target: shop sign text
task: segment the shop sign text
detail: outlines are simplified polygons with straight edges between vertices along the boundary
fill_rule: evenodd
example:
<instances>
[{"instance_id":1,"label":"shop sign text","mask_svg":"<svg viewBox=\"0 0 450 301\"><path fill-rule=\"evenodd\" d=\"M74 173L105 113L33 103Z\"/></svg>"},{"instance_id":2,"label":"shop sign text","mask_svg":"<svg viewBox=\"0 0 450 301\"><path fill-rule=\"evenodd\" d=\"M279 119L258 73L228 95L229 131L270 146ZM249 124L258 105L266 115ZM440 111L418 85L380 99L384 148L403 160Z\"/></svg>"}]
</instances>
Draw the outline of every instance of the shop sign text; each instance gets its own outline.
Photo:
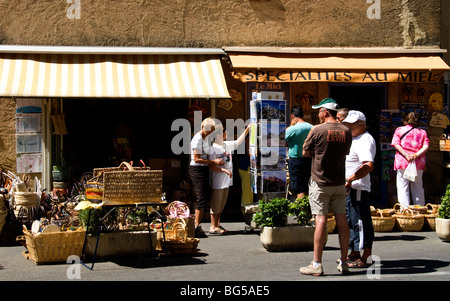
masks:
<instances>
[{"instance_id":1,"label":"shop sign text","mask_svg":"<svg viewBox=\"0 0 450 301\"><path fill-rule=\"evenodd\" d=\"M241 77L242 82L328 82L348 82L371 83L396 82L407 83L433 83L440 78L439 74L430 71L388 72L373 72L329 71L306 71L284 70L280 71L270 70L246 70Z\"/></svg>"}]
</instances>

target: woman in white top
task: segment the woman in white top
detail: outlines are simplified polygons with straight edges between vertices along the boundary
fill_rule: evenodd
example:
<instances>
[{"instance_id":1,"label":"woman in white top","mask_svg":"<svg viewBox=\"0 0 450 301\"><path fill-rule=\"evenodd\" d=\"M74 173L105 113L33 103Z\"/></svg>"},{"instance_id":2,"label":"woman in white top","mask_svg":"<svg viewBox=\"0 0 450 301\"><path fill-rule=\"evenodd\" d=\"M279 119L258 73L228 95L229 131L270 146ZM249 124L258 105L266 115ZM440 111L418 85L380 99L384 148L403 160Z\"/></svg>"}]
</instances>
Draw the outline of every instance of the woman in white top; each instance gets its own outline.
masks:
<instances>
[{"instance_id":1,"label":"woman in white top","mask_svg":"<svg viewBox=\"0 0 450 301\"><path fill-rule=\"evenodd\" d=\"M211 224L209 232L211 234L224 234L228 231L220 226L220 217L226 203L228 196L229 188L233 183L232 175L233 173L232 154L244 140L249 131L249 127L247 127L237 140L225 141L227 137L227 132L224 130L222 125L218 124L216 128L218 132L216 143L212 144L211 153L207 156L211 160L221 159L225 164L221 166L217 165L210 165L209 167L211 171L211 197L210 204Z\"/></svg>"},{"instance_id":2,"label":"woman in white top","mask_svg":"<svg viewBox=\"0 0 450 301\"><path fill-rule=\"evenodd\" d=\"M211 139L207 139L210 134L215 130L215 121L211 118L206 118L202 123L201 131L194 135L193 139L191 141L191 159L189 169L189 173L197 199L196 198L195 213L195 237L200 238L206 237L206 235L200 226L204 213L207 201L210 197L209 174L209 170L208 165L222 165L225 163L220 159L208 160L208 153L211 147Z\"/></svg>"}]
</instances>

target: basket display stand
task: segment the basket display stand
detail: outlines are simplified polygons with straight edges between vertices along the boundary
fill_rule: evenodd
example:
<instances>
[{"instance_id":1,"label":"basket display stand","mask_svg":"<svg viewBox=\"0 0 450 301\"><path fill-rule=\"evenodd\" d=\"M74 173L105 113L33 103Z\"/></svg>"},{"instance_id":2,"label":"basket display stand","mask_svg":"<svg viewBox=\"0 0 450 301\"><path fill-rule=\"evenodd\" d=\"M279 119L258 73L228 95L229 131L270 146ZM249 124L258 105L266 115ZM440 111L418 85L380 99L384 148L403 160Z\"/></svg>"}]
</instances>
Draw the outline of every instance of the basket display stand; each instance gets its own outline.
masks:
<instances>
[{"instance_id":1,"label":"basket display stand","mask_svg":"<svg viewBox=\"0 0 450 301\"><path fill-rule=\"evenodd\" d=\"M89 266L81 260L81 264L91 270L93 270L96 255L100 237L103 220L114 210L119 207L128 207L145 206L145 214L147 218L148 235L149 239L151 253L152 257L156 257L156 253L153 248L152 243L150 227L150 221L148 215L148 211L147 206L152 207L157 214L164 223L166 219L166 217L163 212L164 212L163 207L169 204L165 202L159 203L145 203L121 205L108 205L103 207L112 207L103 217L99 218L97 233L97 237L94 252L92 257L92 261L91 266ZM82 255L86 254L85 253L85 249L87 240L88 231L88 227L86 225L86 232L84 240L83 247ZM87 225L89 225L90 220L91 216L91 211L89 210L87 222ZM165 235L163 230L163 240L165 243ZM152 206L159 206L159 211ZM167 248L166 250L166 256L167 254Z\"/></svg>"}]
</instances>

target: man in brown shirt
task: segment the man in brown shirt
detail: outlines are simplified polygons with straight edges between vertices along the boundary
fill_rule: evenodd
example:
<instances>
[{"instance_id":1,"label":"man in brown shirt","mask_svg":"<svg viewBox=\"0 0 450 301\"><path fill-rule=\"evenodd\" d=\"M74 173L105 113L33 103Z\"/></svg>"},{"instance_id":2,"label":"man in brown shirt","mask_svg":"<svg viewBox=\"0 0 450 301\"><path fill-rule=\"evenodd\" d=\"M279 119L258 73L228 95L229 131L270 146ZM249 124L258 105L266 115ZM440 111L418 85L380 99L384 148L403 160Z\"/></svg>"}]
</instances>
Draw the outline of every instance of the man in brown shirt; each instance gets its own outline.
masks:
<instances>
[{"instance_id":1,"label":"man in brown shirt","mask_svg":"<svg viewBox=\"0 0 450 301\"><path fill-rule=\"evenodd\" d=\"M307 156L312 157L311 176L309 187L309 199L312 213L315 217L314 254L314 260L309 266L300 268L300 272L303 274L318 276L323 274L322 259L323 250L327 237L327 215L329 211L334 213L339 234L339 241L341 249L341 257L339 261L338 270L342 275L348 273L348 266L346 262L349 243L349 230L346 215L345 161L351 146L352 138L350 130L336 119L336 115L339 108L336 102L331 98L326 98L320 102L320 104L311 108L320 110L318 114L321 124L313 127L303 145L303 156Z\"/></svg>"}]
</instances>

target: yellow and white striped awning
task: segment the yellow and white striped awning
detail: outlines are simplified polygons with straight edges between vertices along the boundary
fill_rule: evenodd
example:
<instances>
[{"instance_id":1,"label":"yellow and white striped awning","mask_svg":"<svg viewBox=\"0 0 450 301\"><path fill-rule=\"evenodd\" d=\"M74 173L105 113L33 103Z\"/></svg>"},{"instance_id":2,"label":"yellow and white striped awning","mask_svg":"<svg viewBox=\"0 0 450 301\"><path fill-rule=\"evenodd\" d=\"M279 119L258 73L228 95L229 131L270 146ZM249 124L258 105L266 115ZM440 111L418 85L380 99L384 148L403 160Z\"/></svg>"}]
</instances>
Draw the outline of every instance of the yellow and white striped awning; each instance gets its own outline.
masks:
<instances>
[{"instance_id":1,"label":"yellow and white striped awning","mask_svg":"<svg viewBox=\"0 0 450 301\"><path fill-rule=\"evenodd\" d=\"M217 55L189 54L160 54L156 55L136 54L109 54L17 53L0 53L0 96L17 97L72 97L129 98L230 98L225 81L220 59Z\"/></svg>"}]
</instances>

